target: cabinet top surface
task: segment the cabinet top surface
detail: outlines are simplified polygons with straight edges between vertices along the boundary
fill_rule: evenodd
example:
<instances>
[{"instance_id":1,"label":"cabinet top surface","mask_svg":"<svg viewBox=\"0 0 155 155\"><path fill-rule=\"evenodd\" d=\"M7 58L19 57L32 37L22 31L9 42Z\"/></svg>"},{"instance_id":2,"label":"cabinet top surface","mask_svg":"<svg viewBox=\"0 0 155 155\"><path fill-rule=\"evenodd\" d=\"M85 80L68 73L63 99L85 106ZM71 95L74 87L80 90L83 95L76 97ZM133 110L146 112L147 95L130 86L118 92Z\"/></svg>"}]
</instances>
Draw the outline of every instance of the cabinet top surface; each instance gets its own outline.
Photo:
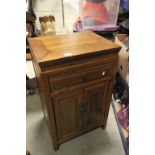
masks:
<instances>
[{"instance_id":1,"label":"cabinet top surface","mask_svg":"<svg viewBox=\"0 0 155 155\"><path fill-rule=\"evenodd\" d=\"M107 52L111 49L119 49L120 47L114 43L98 35L93 32L76 32L78 33L64 34L58 35L42 36L34 38L30 38L29 41L28 39L32 53L38 63L47 62L57 60L66 59L69 57L79 56L83 55L82 56L99 52Z\"/></svg>"}]
</instances>

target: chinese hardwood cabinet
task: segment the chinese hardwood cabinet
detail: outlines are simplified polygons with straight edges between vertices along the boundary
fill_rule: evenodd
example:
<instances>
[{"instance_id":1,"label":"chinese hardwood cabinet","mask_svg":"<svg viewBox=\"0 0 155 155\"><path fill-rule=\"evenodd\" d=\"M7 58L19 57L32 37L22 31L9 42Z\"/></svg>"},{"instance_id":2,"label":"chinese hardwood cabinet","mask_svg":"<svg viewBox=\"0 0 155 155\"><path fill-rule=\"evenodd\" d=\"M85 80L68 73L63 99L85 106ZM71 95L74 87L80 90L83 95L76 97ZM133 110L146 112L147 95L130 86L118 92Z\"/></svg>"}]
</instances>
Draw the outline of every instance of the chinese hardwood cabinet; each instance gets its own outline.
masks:
<instances>
[{"instance_id":1,"label":"chinese hardwood cabinet","mask_svg":"<svg viewBox=\"0 0 155 155\"><path fill-rule=\"evenodd\" d=\"M44 114L51 136L53 140L54 149L58 150L60 144L68 140L99 127L105 128L107 120L112 92L114 80L120 47L112 42L92 32L78 32L78 33L58 35L44 36L29 39L29 44L30 44L34 67L38 82L41 101Z\"/></svg>"}]
</instances>

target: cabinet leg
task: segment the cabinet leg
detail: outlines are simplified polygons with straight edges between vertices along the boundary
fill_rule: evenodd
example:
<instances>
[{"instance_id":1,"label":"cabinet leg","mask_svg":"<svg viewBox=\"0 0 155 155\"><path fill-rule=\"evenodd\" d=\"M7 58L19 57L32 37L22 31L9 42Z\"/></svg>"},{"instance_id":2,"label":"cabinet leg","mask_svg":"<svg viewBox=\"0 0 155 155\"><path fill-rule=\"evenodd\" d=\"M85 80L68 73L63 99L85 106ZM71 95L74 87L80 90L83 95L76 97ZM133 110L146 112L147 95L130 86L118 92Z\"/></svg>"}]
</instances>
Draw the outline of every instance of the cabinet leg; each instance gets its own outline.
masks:
<instances>
[{"instance_id":1,"label":"cabinet leg","mask_svg":"<svg viewBox=\"0 0 155 155\"><path fill-rule=\"evenodd\" d=\"M101 125L101 128L104 130L106 128L106 124L102 124L104 125Z\"/></svg>"},{"instance_id":2,"label":"cabinet leg","mask_svg":"<svg viewBox=\"0 0 155 155\"><path fill-rule=\"evenodd\" d=\"M54 145L54 149L55 151L59 150L59 145L57 144L58 145Z\"/></svg>"}]
</instances>

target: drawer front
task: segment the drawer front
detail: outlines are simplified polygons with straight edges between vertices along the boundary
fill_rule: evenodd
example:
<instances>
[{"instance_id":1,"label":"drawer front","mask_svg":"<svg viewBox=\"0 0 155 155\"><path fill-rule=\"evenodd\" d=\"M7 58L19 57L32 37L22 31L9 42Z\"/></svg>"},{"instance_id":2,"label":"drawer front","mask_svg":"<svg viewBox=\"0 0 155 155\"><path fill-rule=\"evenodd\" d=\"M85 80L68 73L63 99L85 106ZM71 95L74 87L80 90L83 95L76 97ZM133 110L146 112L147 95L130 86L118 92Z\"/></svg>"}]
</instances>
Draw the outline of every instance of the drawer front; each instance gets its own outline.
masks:
<instances>
[{"instance_id":1,"label":"drawer front","mask_svg":"<svg viewBox=\"0 0 155 155\"><path fill-rule=\"evenodd\" d=\"M81 71L77 73L76 72L74 73L65 74L58 76L50 78L51 91L52 91L76 85L88 82L94 80L101 79L109 77L111 77L113 73L112 69L112 65L107 65L109 66L102 66L102 67L100 66L96 67L93 69L89 69Z\"/></svg>"}]
</instances>

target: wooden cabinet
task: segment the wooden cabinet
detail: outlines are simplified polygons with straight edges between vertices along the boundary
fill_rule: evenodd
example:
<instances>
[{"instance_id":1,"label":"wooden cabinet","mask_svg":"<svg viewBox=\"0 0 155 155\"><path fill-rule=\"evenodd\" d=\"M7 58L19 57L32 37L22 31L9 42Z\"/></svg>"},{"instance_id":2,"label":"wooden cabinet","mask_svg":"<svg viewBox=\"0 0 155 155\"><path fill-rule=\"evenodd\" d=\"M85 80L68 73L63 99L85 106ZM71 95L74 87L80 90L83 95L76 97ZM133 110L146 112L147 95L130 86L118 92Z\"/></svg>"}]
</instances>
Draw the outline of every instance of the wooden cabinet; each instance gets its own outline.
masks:
<instances>
[{"instance_id":1,"label":"wooden cabinet","mask_svg":"<svg viewBox=\"0 0 155 155\"><path fill-rule=\"evenodd\" d=\"M105 110L106 104L105 106L108 89L108 83L98 84L98 85L86 87L86 88L74 91L71 91L66 94L60 95L56 97L53 98L54 108L55 113L56 123L58 134L58 141L62 142L63 141L72 137L74 137L83 131L86 130L86 131L103 125L104 119Z\"/></svg>"},{"instance_id":2,"label":"wooden cabinet","mask_svg":"<svg viewBox=\"0 0 155 155\"><path fill-rule=\"evenodd\" d=\"M41 100L44 114L53 142L54 149L57 150L60 144L70 139L101 126L105 127L106 125L111 97L118 58L118 52L121 48L112 42L92 32L81 32L79 33L69 34L63 35L43 36L29 39L34 68L37 76Z\"/></svg>"},{"instance_id":3,"label":"wooden cabinet","mask_svg":"<svg viewBox=\"0 0 155 155\"><path fill-rule=\"evenodd\" d=\"M104 124L104 118L106 103L106 99L108 91L108 82L104 82L106 83L100 83L96 85L92 86L91 86L84 88L84 106L86 110L85 111L83 115L83 124L84 130L88 129L92 129L96 127L101 126Z\"/></svg>"},{"instance_id":4,"label":"wooden cabinet","mask_svg":"<svg viewBox=\"0 0 155 155\"><path fill-rule=\"evenodd\" d=\"M75 91L67 93L69 94L60 95L56 97L53 98L54 107L56 120L56 125L58 133L58 141L60 141L60 142L64 140L69 139L74 136L78 134L81 131L82 127L82 117L81 108L83 101L83 95L82 91L78 90L80 91Z\"/></svg>"}]
</instances>

